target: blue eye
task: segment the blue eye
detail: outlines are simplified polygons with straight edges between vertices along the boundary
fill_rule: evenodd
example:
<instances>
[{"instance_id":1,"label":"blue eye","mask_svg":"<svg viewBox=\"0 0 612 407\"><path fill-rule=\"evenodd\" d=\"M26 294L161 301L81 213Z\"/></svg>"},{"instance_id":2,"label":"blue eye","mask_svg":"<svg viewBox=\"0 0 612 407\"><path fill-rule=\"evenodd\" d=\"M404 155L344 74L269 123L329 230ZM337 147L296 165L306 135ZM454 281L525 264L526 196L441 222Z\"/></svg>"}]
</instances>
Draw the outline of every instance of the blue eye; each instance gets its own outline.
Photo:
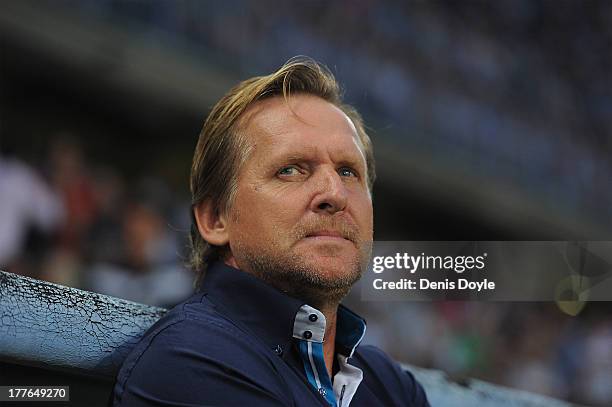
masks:
<instances>
[{"instance_id":1,"label":"blue eye","mask_svg":"<svg viewBox=\"0 0 612 407\"><path fill-rule=\"evenodd\" d=\"M278 172L279 175L294 175L298 173L298 169L296 167L292 166L288 166L280 169Z\"/></svg>"},{"instance_id":2,"label":"blue eye","mask_svg":"<svg viewBox=\"0 0 612 407\"><path fill-rule=\"evenodd\" d=\"M345 167L338 169L338 172L341 176L346 177L356 177L357 175L355 171L350 168L346 167Z\"/></svg>"}]
</instances>

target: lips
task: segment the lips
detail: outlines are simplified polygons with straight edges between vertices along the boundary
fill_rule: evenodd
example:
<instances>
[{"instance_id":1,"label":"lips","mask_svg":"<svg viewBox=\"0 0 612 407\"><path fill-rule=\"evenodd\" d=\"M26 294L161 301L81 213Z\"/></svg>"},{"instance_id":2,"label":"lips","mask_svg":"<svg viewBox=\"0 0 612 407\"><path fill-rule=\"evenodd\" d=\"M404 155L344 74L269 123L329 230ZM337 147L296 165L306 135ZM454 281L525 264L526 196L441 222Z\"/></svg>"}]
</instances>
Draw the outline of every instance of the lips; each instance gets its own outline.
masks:
<instances>
[{"instance_id":1,"label":"lips","mask_svg":"<svg viewBox=\"0 0 612 407\"><path fill-rule=\"evenodd\" d=\"M305 238L320 240L338 240L340 241L347 240L351 241L340 232L332 230L322 230L318 231L312 232L306 235Z\"/></svg>"}]
</instances>

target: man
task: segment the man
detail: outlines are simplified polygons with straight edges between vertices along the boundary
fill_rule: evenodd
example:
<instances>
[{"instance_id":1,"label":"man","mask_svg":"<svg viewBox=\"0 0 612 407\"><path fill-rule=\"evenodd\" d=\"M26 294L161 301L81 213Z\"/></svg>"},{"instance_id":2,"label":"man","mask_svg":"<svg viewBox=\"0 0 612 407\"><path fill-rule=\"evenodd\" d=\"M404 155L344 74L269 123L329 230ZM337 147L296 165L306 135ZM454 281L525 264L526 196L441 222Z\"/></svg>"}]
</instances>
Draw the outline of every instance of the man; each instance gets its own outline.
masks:
<instances>
[{"instance_id":1,"label":"man","mask_svg":"<svg viewBox=\"0 0 612 407\"><path fill-rule=\"evenodd\" d=\"M298 406L330 406L429 405L423 390L411 375L373 346L358 346L365 332L365 321L339 303L360 276L373 235L372 188L375 176L372 147L358 113L341 101L338 85L329 71L309 59L293 59L271 75L249 79L232 89L214 107L204 125L194 155L191 180L194 225L192 229L192 264L199 274L199 293L175 308L150 329L128 357L117 377L114 395L115 406L194 406L209 405Z\"/></svg>"}]
</instances>

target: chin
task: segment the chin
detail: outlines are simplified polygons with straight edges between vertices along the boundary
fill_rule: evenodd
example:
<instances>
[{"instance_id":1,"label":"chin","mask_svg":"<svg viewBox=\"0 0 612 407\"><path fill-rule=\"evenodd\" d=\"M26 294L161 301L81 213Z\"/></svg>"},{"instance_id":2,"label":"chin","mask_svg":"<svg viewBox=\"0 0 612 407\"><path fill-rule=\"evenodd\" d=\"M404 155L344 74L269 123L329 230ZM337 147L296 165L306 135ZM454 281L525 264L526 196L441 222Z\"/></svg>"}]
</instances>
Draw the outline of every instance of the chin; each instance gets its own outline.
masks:
<instances>
[{"instance_id":1,"label":"chin","mask_svg":"<svg viewBox=\"0 0 612 407\"><path fill-rule=\"evenodd\" d=\"M344 277L351 276L358 272L361 276L361 272L359 269L359 257L356 251L352 253L340 253L336 255L326 255L318 253L312 253L304 259L304 264L313 270L316 270L320 276L326 279L334 279L340 277Z\"/></svg>"}]
</instances>

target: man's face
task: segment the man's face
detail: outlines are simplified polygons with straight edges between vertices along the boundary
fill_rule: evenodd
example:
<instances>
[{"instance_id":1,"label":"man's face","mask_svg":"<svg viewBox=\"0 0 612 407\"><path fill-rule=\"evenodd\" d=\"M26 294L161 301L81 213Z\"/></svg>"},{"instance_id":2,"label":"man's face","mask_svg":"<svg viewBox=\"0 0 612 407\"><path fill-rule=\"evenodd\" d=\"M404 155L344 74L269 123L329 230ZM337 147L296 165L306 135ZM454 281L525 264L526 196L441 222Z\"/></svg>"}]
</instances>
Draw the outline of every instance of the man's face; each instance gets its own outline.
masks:
<instances>
[{"instance_id":1,"label":"man's face","mask_svg":"<svg viewBox=\"0 0 612 407\"><path fill-rule=\"evenodd\" d=\"M339 108L317 97L297 94L286 101L279 96L259 102L246 112L242 128L252 147L251 152L238 175L237 188L234 203L227 217L230 250L236 266L254 274L292 295L315 303L341 299L360 276L360 264L365 258L364 245L372 241L373 227L372 201L367 185L366 160L353 123Z\"/></svg>"}]
</instances>

